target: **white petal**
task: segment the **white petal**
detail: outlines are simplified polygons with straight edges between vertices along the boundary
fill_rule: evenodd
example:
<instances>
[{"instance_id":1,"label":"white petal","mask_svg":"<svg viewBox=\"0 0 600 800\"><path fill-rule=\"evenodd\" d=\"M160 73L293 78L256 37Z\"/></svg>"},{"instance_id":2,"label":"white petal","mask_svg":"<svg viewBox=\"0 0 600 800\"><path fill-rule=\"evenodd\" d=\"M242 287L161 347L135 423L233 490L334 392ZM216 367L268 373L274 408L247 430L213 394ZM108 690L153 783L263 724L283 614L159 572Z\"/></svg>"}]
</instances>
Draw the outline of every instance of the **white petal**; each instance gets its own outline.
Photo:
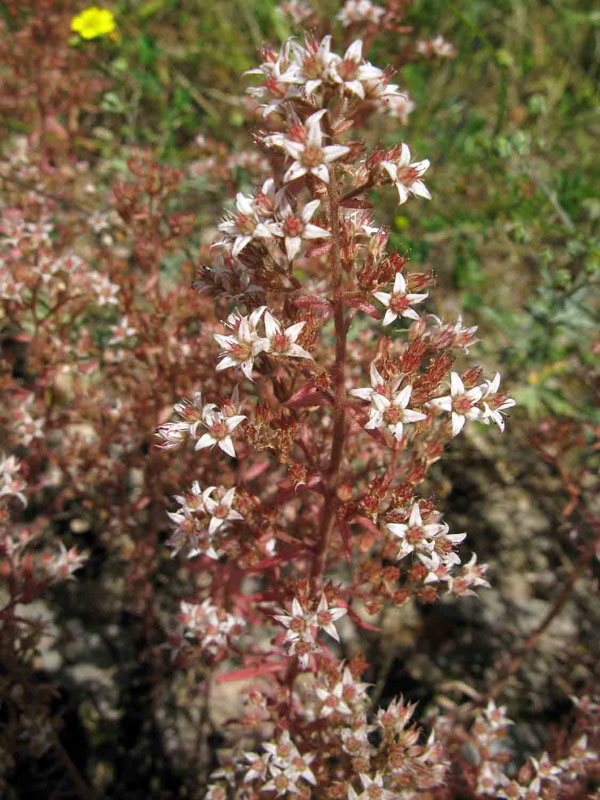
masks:
<instances>
[{"instance_id":1,"label":"white petal","mask_svg":"<svg viewBox=\"0 0 600 800\"><path fill-rule=\"evenodd\" d=\"M423 182L419 180L415 180L411 185L411 190L414 195L421 197L425 199L433 199L429 191Z\"/></svg>"},{"instance_id":2,"label":"white petal","mask_svg":"<svg viewBox=\"0 0 600 800\"><path fill-rule=\"evenodd\" d=\"M228 368L237 366L237 362L233 358L226 356L218 363L216 367L216 371L220 371Z\"/></svg>"},{"instance_id":3,"label":"white petal","mask_svg":"<svg viewBox=\"0 0 600 800\"><path fill-rule=\"evenodd\" d=\"M292 261L301 249L302 241L301 237L295 236L297 237L285 237L285 248L287 257L289 261Z\"/></svg>"},{"instance_id":4,"label":"white petal","mask_svg":"<svg viewBox=\"0 0 600 800\"><path fill-rule=\"evenodd\" d=\"M465 393L465 388L462 380L457 372L451 372L451 394L453 397L457 395L461 395Z\"/></svg>"},{"instance_id":5,"label":"white petal","mask_svg":"<svg viewBox=\"0 0 600 800\"><path fill-rule=\"evenodd\" d=\"M390 293L382 292L374 292L373 295L377 299L385 306L388 307L390 303L391 297L392 296Z\"/></svg>"},{"instance_id":6,"label":"white petal","mask_svg":"<svg viewBox=\"0 0 600 800\"><path fill-rule=\"evenodd\" d=\"M259 223L255 228L253 234L253 238L270 238L273 234L267 225L263 223Z\"/></svg>"},{"instance_id":7,"label":"white petal","mask_svg":"<svg viewBox=\"0 0 600 800\"><path fill-rule=\"evenodd\" d=\"M283 140L282 145L287 154L291 156L296 161L300 160L302 155L304 151L304 147L301 143L288 140Z\"/></svg>"},{"instance_id":8,"label":"white petal","mask_svg":"<svg viewBox=\"0 0 600 800\"><path fill-rule=\"evenodd\" d=\"M313 239L326 238L331 236L331 232L324 229L319 226L312 224L306 224L303 232L302 237L306 239Z\"/></svg>"},{"instance_id":9,"label":"white petal","mask_svg":"<svg viewBox=\"0 0 600 800\"><path fill-rule=\"evenodd\" d=\"M382 326L386 326L390 324L398 318L398 314L390 308L387 310L382 322Z\"/></svg>"},{"instance_id":10,"label":"white petal","mask_svg":"<svg viewBox=\"0 0 600 800\"><path fill-rule=\"evenodd\" d=\"M494 378L490 381L488 381L488 393L497 393L499 389L501 377L499 372L496 372Z\"/></svg>"},{"instance_id":11,"label":"white petal","mask_svg":"<svg viewBox=\"0 0 600 800\"><path fill-rule=\"evenodd\" d=\"M352 81L348 81L344 83L344 87L349 91L355 94L362 99L364 99L365 95L364 87L360 80L354 80Z\"/></svg>"},{"instance_id":12,"label":"white petal","mask_svg":"<svg viewBox=\"0 0 600 800\"><path fill-rule=\"evenodd\" d=\"M393 401L393 405L399 408L405 409L409 402L412 390L412 385L408 385L403 388L401 392L397 394Z\"/></svg>"},{"instance_id":13,"label":"white petal","mask_svg":"<svg viewBox=\"0 0 600 800\"><path fill-rule=\"evenodd\" d=\"M416 502L413 505L409 519L409 526L422 526L422 519L419 506Z\"/></svg>"},{"instance_id":14,"label":"white petal","mask_svg":"<svg viewBox=\"0 0 600 800\"><path fill-rule=\"evenodd\" d=\"M417 422L426 419L428 415L409 409L405 409L403 416L404 422L409 423Z\"/></svg>"},{"instance_id":15,"label":"white petal","mask_svg":"<svg viewBox=\"0 0 600 800\"><path fill-rule=\"evenodd\" d=\"M294 343L298 337L305 326L307 321L301 321L287 328L285 331L286 338L291 342Z\"/></svg>"},{"instance_id":16,"label":"white petal","mask_svg":"<svg viewBox=\"0 0 600 800\"><path fill-rule=\"evenodd\" d=\"M224 521L222 519L215 517L211 517L208 531L211 536L222 526Z\"/></svg>"},{"instance_id":17,"label":"white petal","mask_svg":"<svg viewBox=\"0 0 600 800\"><path fill-rule=\"evenodd\" d=\"M381 164L381 166L388 174L393 183L397 181L397 167L393 162L383 161Z\"/></svg>"},{"instance_id":18,"label":"white petal","mask_svg":"<svg viewBox=\"0 0 600 800\"><path fill-rule=\"evenodd\" d=\"M302 607L297 598L294 598L292 602L292 612L293 616L298 617L304 617L304 612Z\"/></svg>"},{"instance_id":19,"label":"white petal","mask_svg":"<svg viewBox=\"0 0 600 800\"><path fill-rule=\"evenodd\" d=\"M231 508L232 503L234 498L236 489L233 487L228 490L224 495L221 501L221 505Z\"/></svg>"},{"instance_id":20,"label":"white petal","mask_svg":"<svg viewBox=\"0 0 600 800\"><path fill-rule=\"evenodd\" d=\"M362 81L368 81L379 80L383 74L382 70L367 62L359 67L357 75L358 79Z\"/></svg>"},{"instance_id":21,"label":"white petal","mask_svg":"<svg viewBox=\"0 0 600 800\"><path fill-rule=\"evenodd\" d=\"M427 405L437 408L444 411L451 411L452 405L452 400L451 396L444 396L446 397L433 398Z\"/></svg>"},{"instance_id":22,"label":"white petal","mask_svg":"<svg viewBox=\"0 0 600 800\"><path fill-rule=\"evenodd\" d=\"M331 623L323 627L323 629L333 638L337 641L340 642L339 634L338 633L333 623Z\"/></svg>"},{"instance_id":23,"label":"white petal","mask_svg":"<svg viewBox=\"0 0 600 800\"><path fill-rule=\"evenodd\" d=\"M362 40L358 39L353 42L350 45L346 50L344 56L344 60L349 60L358 62L362 60Z\"/></svg>"},{"instance_id":24,"label":"white petal","mask_svg":"<svg viewBox=\"0 0 600 800\"><path fill-rule=\"evenodd\" d=\"M401 154L399 162L398 161L399 166L408 166L410 163L410 151L408 145L404 142L401 147Z\"/></svg>"},{"instance_id":25,"label":"white petal","mask_svg":"<svg viewBox=\"0 0 600 800\"><path fill-rule=\"evenodd\" d=\"M371 430L379 428L383 425L383 417L374 410L372 410L370 418L368 422L366 423L365 428L367 430Z\"/></svg>"},{"instance_id":26,"label":"white petal","mask_svg":"<svg viewBox=\"0 0 600 800\"><path fill-rule=\"evenodd\" d=\"M250 314L249 321L250 325L255 328L260 319L265 311L266 311L267 307L263 305L256 309Z\"/></svg>"},{"instance_id":27,"label":"white petal","mask_svg":"<svg viewBox=\"0 0 600 800\"><path fill-rule=\"evenodd\" d=\"M310 168L310 172L322 181L327 184L329 184L329 172L327 167L325 164L321 164Z\"/></svg>"},{"instance_id":28,"label":"white petal","mask_svg":"<svg viewBox=\"0 0 600 800\"><path fill-rule=\"evenodd\" d=\"M403 204L407 201L409 197L409 193L406 187L402 183L396 183L396 187L398 191L399 197L399 204Z\"/></svg>"},{"instance_id":29,"label":"white petal","mask_svg":"<svg viewBox=\"0 0 600 800\"><path fill-rule=\"evenodd\" d=\"M230 436L227 436L219 441L218 444L219 448L223 450L225 453L234 458L236 457L235 448L234 450L233 442Z\"/></svg>"},{"instance_id":30,"label":"white petal","mask_svg":"<svg viewBox=\"0 0 600 800\"><path fill-rule=\"evenodd\" d=\"M316 210L320 204L320 200L313 200L306 204L303 209L301 213L301 219L306 223L308 223L314 214Z\"/></svg>"},{"instance_id":31,"label":"white petal","mask_svg":"<svg viewBox=\"0 0 600 800\"><path fill-rule=\"evenodd\" d=\"M305 91L308 96L312 95L316 90L316 89L320 87L322 83L322 80L318 79L316 80L312 80L308 81L305 85Z\"/></svg>"},{"instance_id":32,"label":"white petal","mask_svg":"<svg viewBox=\"0 0 600 800\"><path fill-rule=\"evenodd\" d=\"M278 322L274 318L270 312L271 311L266 311L264 317L265 331L268 338L270 339L277 335L277 334L281 332L281 328Z\"/></svg>"},{"instance_id":33,"label":"white petal","mask_svg":"<svg viewBox=\"0 0 600 800\"><path fill-rule=\"evenodd\" d=\"M402 422L398 422L394 425L388 426L391 434L399 441L401 441L403 434L403 426Z\"/></svg>"},{"instance_id":34,"label":"white petal","mask_svg":"<svg viewBox=\"0 0 600 800\"><path fill-rule=\"evenodd\" d=\"M404 277L401 272L397 272L395 278L393 288L393 294L395 295L400 294L405 295L407 287L406 281Z\"/></svg>"},{"instance_id":35,"label":"white petal","mask_svg":"<svg viewBox=\"0 0 600 800\"><path fill-rule=\"evenodd\" d=\"M318 119L313 119L318 115L314 114L306 120L306 139L305 141L307 146L321 147L322 143L322 133Z\"/></svg>"},{"instance_id":36,"label":"white petal","mask_svg":"<svg viewBox=\"0 0 600 800\"><path fill-rule=\"evenodd\" d=\"M253 216L254 212L250 199L246 197L241 192L236 194L236 205L239 211L243 214L249 216Z\"/></svg>"},{"instance_id":37,"label":"white petal","mask_svg":"<svg viewBox=\"0 0 600 800\"><path fill-rule=\"evenodd\" d=\"M288 349L287 355L290 357L297 357L304 358L313 359L312 355L307 351L298 345L294 344L291 344Z\"/></svg>"},{"instance_id":38,"label":"white petal","mask_svg":"<svg viewBox=\"0 0 600 800\"><path fill-rule=\"evenodd\" d=\"M203 449L204 448L213 446L217 443L217 439L210 434L206 432L198 441L195 446L195 450Z\"/></svg>"},{"instance_id":39,"label":"white petal","mask_svg":"<svg viewBox=\"0 0 600 800\"><path fill-rule=\"evenodd\" d=\"M385 383L377 368L376 364L372 361L370 368L370 378L372 387L376 387L381 386ZM367 391L372 391L371 389Z\"/></svg>"},{"instance_id":40,"label":"white petal","mask_svg":"<svg viewBox=\"0 0 600 800\"><path fill-rule=\"evenodd\" d=\"M242 250L243 250L252 239L251 236L240 236L236 237L234 245L232 249L232 256L237 257Z\"/></svg>"},{"instance_id":41,"label":"white petal","mask_svg":"<svg viewBox=\"0 0 600 800\"><path fill-rule=\"evenodd\" d=\"M452 436L454 437L458 435L461 431L464 426L466 420L465 416L457 414L456 412L452 412Z\"/></svg>"},{"instance_id":42,"label":"white petal","mask_svg":"<svg viewBox=\"0 0 600 800\"><path fill-rule=\"evenodd\" d=\"M240 364L241 369L244 375L252 382L254 382L252 376L253 359L250 358Z\"/></svg>"},{"instance_id":43,"label":"white petal","mask_svg":"<svg viewBox=\"0 0 600 800\"><path fill-rule=\"evenodd\" d=\"M373 388L360 388L358 389L354 389L350 391L350 394L363 400L370 400L373 393Z\"/></svg>"},{"instance_id":44,"label":"white petal","mask_svg":"<svg viewBox=\"0 0 600 800\"><path fill-rule=\"evenodd\" d=\"M225 424L228 431L230 433L247 417L244 415L235 415L225 420Z\"/></svg>"},{"instance_id":45,"label":"white petal","mask_svg":"<svg viewBox=\"0 0 600 800\"><path fill-rule=\"evenodd\" d=\"M283 178L283 182L286 183L297 179L305 175L308 171L308 169L300 163L296 162L288 169Z\"/></svg>"},{"instance_id":46,"label":"white petal","mask_svg":"<svg viewBox=\"0 0 600 800\"><path fill-rule=\"evenodd\" d=\"M236 343L235 337L228 335L217 334L213 334L215 340L220 344L223 349L228 350L230 346Z\"/></svg>"},{"instance_id":47,"label":"white petal","mask_svg":"<svg viewBox=\"0 0 600 800\"><path fill-rule=\"evenodd\" d=\"M466 395L473 403L477 403L482 397L483 393L481 387L475 387L467 391Z\"/></svg>"},{"instance_id":48,"label":"white petal","mask_svg":"<svg viewBox=\"0 0 600 800\"><path fill-rule=\"evenodd\" d=\"M373 392L371 399L372 404L376 407L377 413L382 414L386 412L390 408L391 404L389 400L378 392Z\"/></svg>"},{"instance_id":49,"label":"white petal","mask_svg":"<svg viewBox=\"0 0 600 800\"><path fill-rule=\"evenodd\" d=\"M322 149L324 161L326 162L330 162L339 158L345 155L350 152L350 148L346 146L338 145L331 145L325 147Z\"/></svg>"}]
</instances>

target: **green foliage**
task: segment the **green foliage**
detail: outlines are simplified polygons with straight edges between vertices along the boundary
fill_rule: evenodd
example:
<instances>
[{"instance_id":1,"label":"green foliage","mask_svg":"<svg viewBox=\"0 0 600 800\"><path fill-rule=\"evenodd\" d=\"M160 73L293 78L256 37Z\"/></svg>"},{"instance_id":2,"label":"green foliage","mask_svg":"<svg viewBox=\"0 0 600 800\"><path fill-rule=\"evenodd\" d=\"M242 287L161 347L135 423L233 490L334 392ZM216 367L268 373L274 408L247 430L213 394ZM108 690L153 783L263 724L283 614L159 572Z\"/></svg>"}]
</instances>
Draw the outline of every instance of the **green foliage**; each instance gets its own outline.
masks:
<instances>
[{"instance_id":1,"label":"green foliage","mask_svg":"<svg viewBox=\"0 0 600 800\"><path fill-rule=\"evenodd\" d=\"M583 414L590 400L574 376L589 361L590 343L598 318L600 164L595 154L600 133L598 79L600 75L600 16L592 0L554 0L543 5L529 0L505 0L492 4L484 0L417 0L408 6L406 22L423 38L441 33L458 49L455 61L418 61L403 67L397 81L408 90L416 106L407 128L394 123L373 135L390 146L406 139L417 158L429 158L433 165L428 177L434 200L395 212L391 203L377 210L390 225L392 246L409 253L412 262L433 268L449 290L458 293L457 303L485 332L489 350L500 350L516 384L522 386L523 402L533 414L548 408L570 414ZM122 0L115 7L121 39L101 44L108 71L118 79L102 99L100 131L113 131L114 140L151 147L171 163L186 163L194 153L193 140L201 132L235 145L245 118L241 112L239 74L256 63L256 49L265 41L278 41L291 33L271 0ZM383 63L393 60L399 48L397 35L380 34L369 56ZM313 6L332 18L340 4L319 0Z\"/></svg>"}]
</instances>

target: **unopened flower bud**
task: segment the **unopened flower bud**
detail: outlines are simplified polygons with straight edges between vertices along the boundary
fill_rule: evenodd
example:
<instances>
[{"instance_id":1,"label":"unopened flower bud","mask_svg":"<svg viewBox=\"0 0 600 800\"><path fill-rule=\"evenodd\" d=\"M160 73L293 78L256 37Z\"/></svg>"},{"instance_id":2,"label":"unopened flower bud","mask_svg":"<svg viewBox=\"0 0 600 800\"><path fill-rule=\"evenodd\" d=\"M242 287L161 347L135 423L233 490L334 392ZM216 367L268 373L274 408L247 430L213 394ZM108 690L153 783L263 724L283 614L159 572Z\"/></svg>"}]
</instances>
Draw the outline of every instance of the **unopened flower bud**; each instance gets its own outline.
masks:
<instances>
[{"instance_id":1,"label":"unopened flower bud","mask_svg":"<svg viewBox=\"0 0 600 800\"><path fill-rule=\"evenodd\" d=\"M482 380L483 370L479 367L473 367L466 371L462 376L463 384L467 390L472 388L479 384Z\"/></svg>"},{"instance_id":2,"label":"unopened flower bud","mask_svg":"<svg viewBox=\"0 0 600 800\"><path fill-rule=\"evenodd\" d=\"M337 488L337 492L338 499L343 502L347 502L351 498L352 494L352 486L346 483L341 485Z\"/></svg>"},{"instance_id":3,"label":"unopened flower bud","mask_svg":"<svg viewBox=\"0 0 600 800\"><path fill-rule=\"evenodd\" d=\"M414 341L418 339L422 338L426 331L427 327L426 323L422 317L412 323L408 331L408 337L409 341Z\"/></svg>"}]
</instances>

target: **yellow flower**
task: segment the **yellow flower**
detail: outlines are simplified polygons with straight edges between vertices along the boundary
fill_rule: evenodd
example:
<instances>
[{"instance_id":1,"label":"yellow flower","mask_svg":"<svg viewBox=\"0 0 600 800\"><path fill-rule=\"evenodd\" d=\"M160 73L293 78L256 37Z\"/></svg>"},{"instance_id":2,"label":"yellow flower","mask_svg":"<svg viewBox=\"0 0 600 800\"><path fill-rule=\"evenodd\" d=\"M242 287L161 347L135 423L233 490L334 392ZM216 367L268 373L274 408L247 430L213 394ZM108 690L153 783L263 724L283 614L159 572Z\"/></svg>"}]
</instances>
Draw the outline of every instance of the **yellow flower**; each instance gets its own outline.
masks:
<instances>
[{"instance_id":1,"label":"yellow flower","mask_svg":"<svg viewBox=\"0 0 600 800\"><path fill-rule=\"evenodd\" d=\"M105 35L110 34L114 31L116 26L113 14L110 10L93 6L84 10L72 19L71 24L71 30L78 33L83 39L90 39Z\"/></svg>"}]
</instances>

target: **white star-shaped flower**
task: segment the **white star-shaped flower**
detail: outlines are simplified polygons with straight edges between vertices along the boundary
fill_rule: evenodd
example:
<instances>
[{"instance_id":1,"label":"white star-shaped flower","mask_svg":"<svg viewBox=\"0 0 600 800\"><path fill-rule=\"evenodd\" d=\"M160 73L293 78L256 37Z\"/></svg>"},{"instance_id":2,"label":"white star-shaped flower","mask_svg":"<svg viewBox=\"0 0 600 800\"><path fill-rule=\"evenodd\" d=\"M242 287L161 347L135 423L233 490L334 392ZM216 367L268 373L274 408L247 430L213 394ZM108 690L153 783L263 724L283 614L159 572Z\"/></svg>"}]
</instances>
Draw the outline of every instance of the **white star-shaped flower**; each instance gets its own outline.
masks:
<instances>
[{"instance_id":1,"label":"white star-shaped flower","mask_svg":"<svg viewBox=\"0 0 600 800\"><path fill-rule=\"evenodd\" d=\"M316 692L317 697L321 700L323 704L319 714L320 718L325 718L336 712L346 715L352 713L350 708L344 700L343 695L344 686L342 682L338 682L332 689L321 687L317 687Z\"/></svg>"},{"instance_id":2,"label":"white star-shaped flower","mask_svg":"<svg viewBox=\"0 0 600 800\"><path fill-rule=\"evenodd\" d=\"M452 413L452 437L456 436L462 430L467 419L476 420L481 418L483 412L475 406L481 399L483 391L480 387L475 387L467 391L458 373L451 372L451 395L432 399L427 405Z\"/></svg>"},{"instance_id":3,"label":"white star-shaped flower","mask_svg":"<svg viewBox=\"0 0 600 800\"><path fill-rule=\"evenodd\" d=\"M263 239L273 237L269 227L260 219L254 207L253 200L239 192L236 196L236 205L238 212L218 225L218 229L227 235L227 239L216 244L221 245L229 241L233 242L232 253L234 259L254 239Z\"/></svg>"},{"instance_id":4,"label":"white star-shaped flower","mask_svg":"<svg viewBox=\"0 0 600 800\"><path fill-rule=\"evenodd\" d=\"M398 441L402 440L404 424L417 422L426 419L427 415L407 407L412 393L412 385L407 385L390 399L382 394L374 392L371 397L372 406L369 420L365 426L366 429L375 429L385 426Z\"/></svg>"},{"instance_id":5,"label":"white star-shaped flower","mask_svg":"<svg viewBox=\"0 0 600 800\"><path fill-rule=\"evenodd\" d=\"M268 346L268 341L258 335L256 327L266 307L262 306L251 313L249 317L235 313L229 316L226 325L235 331L230 335L214 334L214 338L222 346L221 360L216 367L217 371L233 367L240 367L245 376L252 382L252 370L255 357Z\"/></svg>"},{"instance_id":6,"label":"white star-shaped flower","mask_svg":"<svg viewBox=\"0 0 600 800\"><path fill-rule=\"evenodd\" d=\"M333 81L339 84L346 90L356 95L361 99L365 99L365 91L363 81L379 80L384 75L383 71L364 61L362 55L362 40L355 40L347 49L343 58L333 63L330 68L329 73Z\"/></svg>"},{"instance_id":7,"label":"white star-shaped flower","mask_svg":"<svg viewBox=\"0 0 600 800\"><path fill-rule=\"evenodd\" d=\"M305 124L305 137L303 142L299 142L288 139L283 139L281 145L287 153L294 161L285 174L283 180L285 184L311 173L325 183L329 183L329 169L328 164L347 154L351 148L340 145L322 146L323 136L320 125L320 120L327 110L323 109L309 116Z\"/></svg>"},{"instance_id":8,"label":"white star-shaped flower","mask_svg":"<svg viewBox=\"0 0 600 800\"><path fill-rule=\"evenodd\" d=\"M225 492L220 500L214 500L211 496L216 487L212 486L206 489L202 494L202 499L207 512L211 517L209 525L209 535L213 535L218 530L227 522L237 520L243 520L243 516L233 509L232 506L235 496L235 488L232 488Z\"/></svg>"},{"instance_id":9,"label":"white star-shaped flower","mask_svg":"<svg viewBox=\"0 0 600 800\"><path fill-rule=\"evenodd\" d=\"M412 552L419 551L429 554L434 550L434 538L441 533L446 533L448 529L446 523L437 523L423 524L421 513L418 503L414 503L407 524L393 523L386 524L387 529L401 540L401 548L397 557L400 560Z\"/></svg>"},{"instance_id":10,"label":"white star-shaped flower","mask_svg":"<svg viewBox=\"0 0 600 800\"><path fill-rule=\"evenodd\" d=\"M505 421L501 413L516 405L515 400L499 392L500 380L500 374L496 373L495 377L491 381L487 380L480 388L482 392L483 412L480 421L488 425L491 420L497 424L502 433L505 428Z\"/></svg>"},{"instance_id":11,"label":"white star-shaped flower","mask_svg":"<svg viewBox=\"0 0 600 800\"><path fill-rule=\"evenodd\" d=\"M419 313L411 307L424 301L428 295L427 293L409 293L407 290L407 283L402 273L398 272L395 277L392 293L382 292L374 292L374 295L387 309L382 322L383 326L387 326L400 317L402 317L414 320L419 320Z\"/></svg>"},{"instance_id":12,"label":"white star-shaped flower","mask_svg":"<svg viewBox=\"0 0 600 800\"><path fill-rule=\"evenodd\" d=\"M307 351L295 343L306 323L304 321L294 324L283 330L281 325L272 315L269 311L265 311L264 321L266 337L262 348L265 352L275 357L280 356L312 359L311 354Z\"/></svg>"},{"instance_id":13,"label":"white star-shaped flower","mask_svg":"<svg viewBox=\"0 0 600 800\"><path fill-rule=\"evenodd\" d=\"M337 641L340 641L339 635L334 624L334 622L343 616L347 613L347 608L337 606L330 609L326 596L323 594L317 608L315 616L315 621L318 626L324 630Z\"/></svg>"},{"instance_id":14,"label":"white star-shaped flower","mask_svg":"<svg viewBox=\"0 0 600 800\"><path fill-rule=\"evenodd\" d=\"M409 148L404 142L401 147L400 159L393 161L385 161L381 162L381 168L387 172L392 182L396 186L399 196L399 203L403 205L408 199L410 194L431 200L431 195L423 182L421 178L430 166L430 162L426 159L418 162L411 163L411 157Z\"/></svg>"},{"instance_id":15,"label":"white star-shaped flower","mask_svg":"<svg viewBox=\"0 0 600 800\"><path fill-rule=\"evenodd\" d=\"M226 418L222 414L218 414L206 419L206 425L209 431L202 435L196 444L194 449L199 450L208 447L213 447L216 445L227 454L235 459L236 455L231 434L235 429L246 417L245 415L236 415Z\"/></svg>"},{"instance_id":16,"label":"white star-shaped flower","mask_svg":"<svg viewBox=\"0 0 600 800\"><path fill-rule=\"evenodd\" d=\"M326 238L331 236L331 232L309 222L320 204L320 200L313 200L304 206L300 214L295 214L288 203L282 208L281 217L278 221L270 225L270 229L275 236L284 238L286 253L288 258L291 262L300 250L303 240Z\"/></svg>"}]
</instances>

